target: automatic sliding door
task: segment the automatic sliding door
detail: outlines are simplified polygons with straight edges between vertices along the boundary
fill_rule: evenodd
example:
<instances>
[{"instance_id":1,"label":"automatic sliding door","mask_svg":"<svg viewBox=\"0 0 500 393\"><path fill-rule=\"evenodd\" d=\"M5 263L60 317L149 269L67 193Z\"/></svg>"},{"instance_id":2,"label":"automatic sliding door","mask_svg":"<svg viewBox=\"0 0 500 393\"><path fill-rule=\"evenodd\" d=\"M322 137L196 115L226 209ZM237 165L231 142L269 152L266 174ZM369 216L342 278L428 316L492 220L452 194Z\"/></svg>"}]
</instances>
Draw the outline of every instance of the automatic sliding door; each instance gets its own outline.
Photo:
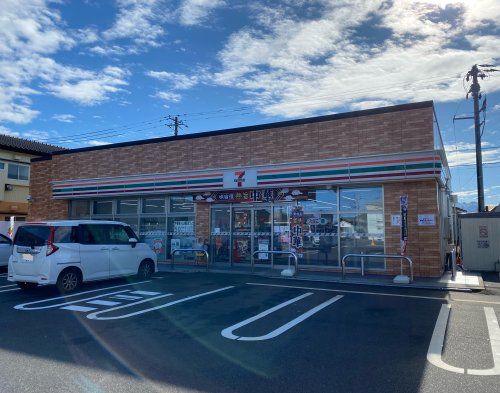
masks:
<instances>
[{"instance_id":1,"label":"automatic sliding door","mask_svg":"<svg viewBox=\"0 0 500 393\"><path fill-rule=\"evenodd\" d=\"M213 263L217 263L230 264L230 251L231 211L230 207L214 207L212 209L211 220L212 218L211 227L210 255Z\"/></svg>"},{"instance_id":2,"label":"automatic sliding door","mask_svg":"<svg viewBox=\"0 0 500 393\"><path fill-rule=\"evenodd\" d=\"M251 264L251 252L252 248L251 244L252 238L252 210L249 208L233 208L232 229L232 259L234 265L243 264Z\"/></svg>"}]
</instances>

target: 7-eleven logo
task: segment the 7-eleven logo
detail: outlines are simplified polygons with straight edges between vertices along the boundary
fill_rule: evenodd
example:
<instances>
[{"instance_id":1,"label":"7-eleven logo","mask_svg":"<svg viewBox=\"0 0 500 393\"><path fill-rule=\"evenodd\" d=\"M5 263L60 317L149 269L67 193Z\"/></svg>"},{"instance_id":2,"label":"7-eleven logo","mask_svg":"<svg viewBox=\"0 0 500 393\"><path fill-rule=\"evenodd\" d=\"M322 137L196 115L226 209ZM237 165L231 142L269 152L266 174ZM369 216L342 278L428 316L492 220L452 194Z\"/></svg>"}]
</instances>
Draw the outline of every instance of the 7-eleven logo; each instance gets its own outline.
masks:
<instances>
[{"instance_id":1,"label":"7-eleven logo","mask_svg":"<svg viewBox=\"0 0 500 393\"><path fill-rule=\"evenodd\" d=\"M235 174L236 178L234 180L235 183L237 183L237 187L242 187L245 181L244 174L245 176L245 171L236 171Z\"/></svg>"}]
</instances>

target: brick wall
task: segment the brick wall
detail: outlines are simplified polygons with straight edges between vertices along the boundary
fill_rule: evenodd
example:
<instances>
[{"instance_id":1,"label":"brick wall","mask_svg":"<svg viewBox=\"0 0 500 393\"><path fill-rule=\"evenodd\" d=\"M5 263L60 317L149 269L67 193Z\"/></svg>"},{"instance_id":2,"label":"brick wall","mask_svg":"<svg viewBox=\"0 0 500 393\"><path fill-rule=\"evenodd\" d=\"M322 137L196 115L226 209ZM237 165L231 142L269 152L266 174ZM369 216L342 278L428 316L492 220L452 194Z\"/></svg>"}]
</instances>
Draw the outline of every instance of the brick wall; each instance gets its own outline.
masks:
<instances>
[{"instance_id":1,"label":"brick wall","mask_svg":"<svg viewBox=\"0 0 500 393\"><path fill-rule=\"evenodd\" d=\"M140 174L161 173L238 166L246 166L297 161L314 160L427 150L433 150L433 107L423 108L326 121L322 122L276 128L272 129L214 135L202 138L179 140L80 152L53 156L52 160L32 163L30 193L33 198L29 215L30 219L53 219L67 217L67 203L50 199L50 188L49 181Z\"/></svg>"},{"instance_id":2,"label":"brick wall","mask_svg":"<svg viewBox=\"0 0 500 393\"><path fill-rule=\"evenodd\" d=\"M412 258L414 265L414 272L415 276L437 277L441 275L443 263L440 248L440 236L438 201L438 184L435 180L398 183L388 183L384 185L384 200L386 244L386 252L392 254L398 254L400 250L400 227L391 226L391 214L400 214L400 208L399 199L401 195L408 195L409 200L408 215L408 238L407 255ZM417 218L418 214L434 214L436 218L436 226L418 226ZM387 260L388 273L399 274L400 268L399 260Z\"/></svg>"},{"instance_id":3,"label":"brick wall","mask_svg":"<svg viewBox=\"0 0 500 393\"><path fill-rule=\"evenodd\" d=\"M28 220L33 221L37 220L56 219L60 219L67 218L68 214L68 202L65 200L54 200L51 196L51 181L56 171L53 167L53 162L50 160L45 161L31 162L30 189L31 200L28 206Z\"/></svg>"}]
</instances>

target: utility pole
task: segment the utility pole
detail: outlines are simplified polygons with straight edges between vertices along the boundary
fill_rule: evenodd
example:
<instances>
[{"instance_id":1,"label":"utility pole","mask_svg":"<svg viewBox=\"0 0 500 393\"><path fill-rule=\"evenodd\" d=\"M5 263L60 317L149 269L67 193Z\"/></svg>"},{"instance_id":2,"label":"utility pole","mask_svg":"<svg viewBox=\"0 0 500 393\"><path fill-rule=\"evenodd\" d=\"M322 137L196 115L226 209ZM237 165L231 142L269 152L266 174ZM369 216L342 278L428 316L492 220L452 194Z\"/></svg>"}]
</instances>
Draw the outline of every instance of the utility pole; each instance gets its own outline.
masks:
<instances>
[{"instance_id":1,"label":"utility pole","mask_svg":"<svg viewBox=\"0 0 500 393\"><path fill-rule=\"evenodd\" d=\"M480 121L480 111L486 112L486 99L484 100L481 110L479 107L479 101L482 96L478 79L479 78L483 79L487 76L486 73L490 72L499 71L493 68L487 69L480 69L484 67L492 67L494 66L487 64L477 66L476 64L472 66L471 70L467 72L466 77L467 82L472 78L472 83L466 97L467 99L470 93L473 98L474 113L473 120L474 118L475 134L476 156L477 188L478 198L478 211L482 213L485 209L484 192L483 165L482 160L481 139L482 135L481 130L481 125L485 126ZM462 118L455 118L459 120L470 118L471 117L464 117Z\"/></svg>"},{"instance_id":2,"label":"utility pole","mask_svg":"<svg viewBox=\"0 0 500 393\"><path fill-rule=\"evenodd\" d=\"M184 127L188 128L187 124L185 124L183 120L180 120L178 115L176 115L173 117L169 115L167 119L172 121L174 123L167 124L168 127L174 130L174 136L178 136L178 131Z\"/></svg>"}]
</instances>

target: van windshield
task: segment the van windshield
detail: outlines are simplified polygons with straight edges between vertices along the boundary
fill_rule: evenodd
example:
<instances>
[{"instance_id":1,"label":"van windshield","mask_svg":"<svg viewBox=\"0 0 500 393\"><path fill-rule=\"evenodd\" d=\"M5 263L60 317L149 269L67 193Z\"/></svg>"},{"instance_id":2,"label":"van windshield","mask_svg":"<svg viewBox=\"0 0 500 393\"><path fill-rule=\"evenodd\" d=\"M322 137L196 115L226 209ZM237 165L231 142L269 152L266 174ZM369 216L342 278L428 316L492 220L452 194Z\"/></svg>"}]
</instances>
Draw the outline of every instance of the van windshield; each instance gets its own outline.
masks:
<instances>
[{"instance_id":1,"label":"van windshield","mask_svg":"<svg viewBox=\"0 0 500 393\"><path fill-rule=\"evenodd\" d=\"M46 245L49 237L50 231L50 226L20 226L17 231L14 242L15 245L34 247L38 247Z\"/></svg>"}]
</instances>

